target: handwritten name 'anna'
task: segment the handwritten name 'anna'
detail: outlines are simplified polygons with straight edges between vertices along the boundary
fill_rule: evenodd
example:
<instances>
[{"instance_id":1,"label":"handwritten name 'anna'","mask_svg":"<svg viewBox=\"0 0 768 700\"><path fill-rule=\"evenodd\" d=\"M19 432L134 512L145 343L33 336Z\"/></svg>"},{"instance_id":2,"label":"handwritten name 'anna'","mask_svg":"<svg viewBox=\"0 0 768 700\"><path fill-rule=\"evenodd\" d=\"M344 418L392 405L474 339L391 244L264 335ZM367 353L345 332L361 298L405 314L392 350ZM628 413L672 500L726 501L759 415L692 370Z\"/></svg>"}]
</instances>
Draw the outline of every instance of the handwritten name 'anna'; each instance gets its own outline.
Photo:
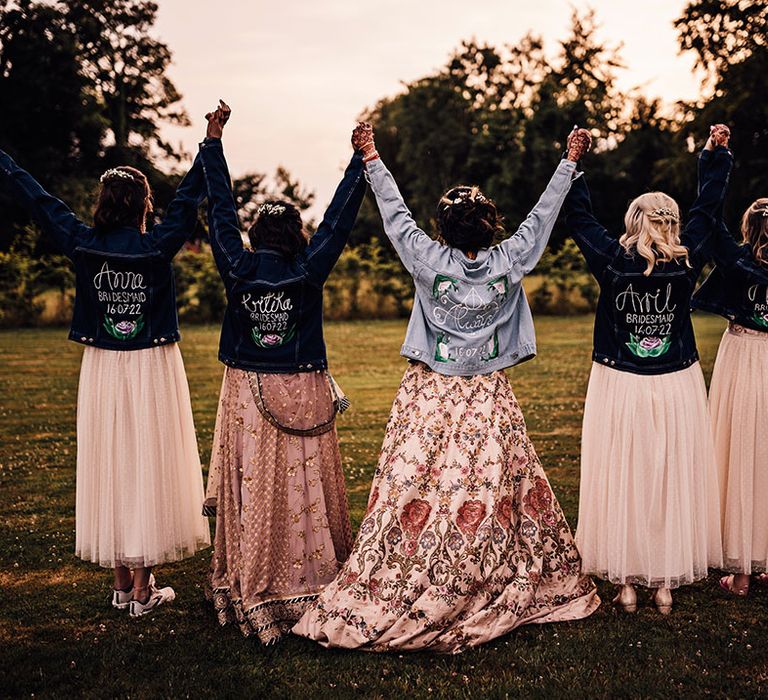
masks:
<instances>
[{"instance_id":1,"label":"handwritten name 'anna'","mask_svg":"<svg viewBox=\"0 0 768 700\"><path fill-rule=\"evenodd\" d=\"M108 290L146 290L146 285L143 279L143 274L130 271L116 271L109 268L108 262L104 262L99 272L94 276L93 281L95 289L99 290L103 289Z\"/></svg>"}]
</instances>

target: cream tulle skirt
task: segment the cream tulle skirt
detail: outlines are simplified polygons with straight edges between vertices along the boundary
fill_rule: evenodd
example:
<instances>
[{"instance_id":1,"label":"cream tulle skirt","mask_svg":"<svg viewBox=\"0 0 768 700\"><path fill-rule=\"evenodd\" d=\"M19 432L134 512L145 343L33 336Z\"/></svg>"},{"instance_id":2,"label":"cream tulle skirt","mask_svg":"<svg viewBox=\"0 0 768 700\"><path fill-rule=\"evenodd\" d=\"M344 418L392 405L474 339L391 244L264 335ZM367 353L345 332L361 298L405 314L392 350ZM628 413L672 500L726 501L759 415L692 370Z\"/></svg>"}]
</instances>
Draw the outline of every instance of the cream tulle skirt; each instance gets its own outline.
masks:
<instances>
[{"instance_id":1,"label":"cream tulle skirt","mask_svg":"<svg viewBox=\"0 0 768 700\"><path fill-rule=\"evenodd\" d=\"M576 541L582 556L584 571L616 583L632 583L650 587L677 587L706 577L708 568L722 565L718 481L706 397L706 386L698 362L687 369L660 375L638 375L593 364L586 400L583 427L579 518Z\"/></svg>"},{"instance_id":2,"label":"cream tulle skirt","mask_svg":"<svg viewBox=\"0 0 768 700\"><path fill-rule=\"evenodd\" d=\"M77 430L76 555L105 567L123 565L131 568L156 565L184 558L211 544L207 519L202 516L203 484L187 381L180 351L176 343L160 347L131 351L113 351L85 347L82 361L78 398Z\"/></svg>"},{"instance_id":3,"label":"cream tulle skirt","mask_svg":"<svg viewBox=\"0 0 768 700\"><path fill-rule=\"evenodd\" d=\"M710 405L717 461L720 472L720 491L723 521L724 568L735 573L755 573L768 571L768 334L732 326L725 333L719 348L710 389Z\"/></svg>"}]
</instances>

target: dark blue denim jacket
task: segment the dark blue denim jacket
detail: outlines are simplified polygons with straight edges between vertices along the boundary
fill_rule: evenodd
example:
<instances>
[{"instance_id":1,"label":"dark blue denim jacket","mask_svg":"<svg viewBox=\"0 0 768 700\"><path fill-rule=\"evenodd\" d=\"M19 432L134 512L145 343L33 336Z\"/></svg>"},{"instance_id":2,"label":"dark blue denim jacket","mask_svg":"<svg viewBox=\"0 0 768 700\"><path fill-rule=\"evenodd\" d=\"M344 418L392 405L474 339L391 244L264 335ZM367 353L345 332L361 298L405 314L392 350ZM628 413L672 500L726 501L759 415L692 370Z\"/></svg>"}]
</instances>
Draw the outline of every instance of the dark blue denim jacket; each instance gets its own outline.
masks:
<instances>
[{"instance_id":1,"label":"dark blue denim jacket","mask_svg":"<svg viewBox=\"0 0 768 700\"><path fill-rule=\"evenodd\" d=\"M323 332L323 286L346 244L365 192L362 155L355 154L347 168L321 223L305 251L291 260L275 250L251 250L244 248L228 170L220 141L205 140L200 149L208 194L209 214L209 234L214 257L226 288L228 302L220 337L219 359L227 365L245 370L272 373L288 373L326 369L327 361Z\"/></svg>"},{"instance_id":2,"label":"dark blue denim jacket","mask_svg":"<svg viewBox=\"0 0 768 700\"><path fill-rule=\"evenodd\" d=\"M600 288L595 320L593 360L611 368L639 374L663 374L686 368L699 360L690 315L690 302L696 282L704 265L711 256L720 254L724 242L720 237L714 236L732 164L732 153L721 146L713 151L703 151L699 158L699 179L698 196L689 213L689 220L681 235L682 243L688 248L690 268L681 262L659 263L649 277L643 274L648 262L639 255L627 253L616 239L594 218L585 177L575 180L563 206L567 224Z\"/></svg>"},{"instance_id":3,"label":"dark blue denim jacket","mask_svg":"<svg viewBox=\"0 0 768 700\"><path fill-rule=\"evenodd\" d=\"M76 295L69 339L86 345L111 350L137 350L178 341L180 337L176 307L174 275L171 261L192 232L197 218L197 210L204 187L201 163L197 160L180 185L163 221L144 235L136 227L124 227L103 232L80 221L64 203L46 192L32 176L21 168L5 153L0 150L0 172L4 183L19 205L23 207L63 253L73 261L76 275Z\"/></svg>"},{"instance_id":4,"label":"dark blue denim jacket","mask_svg":"<svg viewBox=\"0 0 768 700\"><path fill-rule=\"evenodd\" d=\"M722 222L716 234L724 241L722 246L732 252L729 256L716 256L716 265L693 296L692 303L693 308L720 315L735 323L757 331L768 332L768 268L761 266L755 261L751 248L747 245L738 245Z\"/></svg>"}]
</instances>

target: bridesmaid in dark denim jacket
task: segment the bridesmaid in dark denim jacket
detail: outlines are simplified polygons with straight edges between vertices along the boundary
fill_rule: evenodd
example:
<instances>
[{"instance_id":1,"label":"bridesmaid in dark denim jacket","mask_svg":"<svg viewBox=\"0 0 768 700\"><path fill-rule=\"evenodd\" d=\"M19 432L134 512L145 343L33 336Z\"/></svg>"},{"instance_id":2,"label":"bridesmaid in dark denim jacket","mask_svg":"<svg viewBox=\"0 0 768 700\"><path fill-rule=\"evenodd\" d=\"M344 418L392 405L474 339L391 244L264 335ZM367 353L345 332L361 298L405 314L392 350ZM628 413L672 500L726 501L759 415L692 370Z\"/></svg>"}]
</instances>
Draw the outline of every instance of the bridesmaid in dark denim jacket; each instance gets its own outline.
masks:
<instances>
[{"instance_id":1,"label":"bridesmaid in dark denim jacket","mask_svg":"<svg viewBox=\"0 0 768 700\"><path fill-rule=\"evenodd\" d=\"M723 569L729 573L719 583L725 591L737 596L747 596L752 574L763 582L768 581L768 443L765 438L768 431L768 272L768 197L754 201L744 213L741 222L742 245L738 247L723 224L717 233L723 244L740 251L741 256L756 259L763 277L758 277L753 270L718 259L716 266L693 298L693 307L721 315L729 321L719 347L710 386L709 401L715 449L720 477L720 493L722 508Z\"/></svg>"},{"instance_id":2,"label":"bridesmaid in dark denim jacket","mask_svg":"<svg viewBox=\"0 0 768 700\"><path fill-rule=\"evenodd\" d=\"M714 458L704 379L699 362L690 314L691 294L704 265L713 255L731 268L758 271L747 252L716 235L733 158L727 146L730 133L725 126L714 127L699 160L699 192L683 228L677 203L660 191L644 194L632 201L625 217L625 234L619 238L609 234L593 215L585 177L576 180L564 203L567 224L600 288L594 331L593 366L586 398L582 443L579 523L576 538L587 571L622 586L615 601L629 613L638 609L634 584L652 588L654 602L663 615L672 611L671 589L706 577L709 566L722 565L718 479Z\"/></svg>"},{"instance_id":3,"label":"bridesmaid in dark denim jacket","mask_svg":"<svg viewBox=\"0 0 768 700\"><path fill-rule=\"evenodd\" d=\"M236 621L244 635L254 635L264 644L274 643L287 632L347 558L352 538L334 415L343 401L328 373L323 330L323 285L346 244L365 191L362 156L355 152L316 233L308 240L297 208L287 200L264 201L253 226L247 231L250 247L244 245L221 141L213 140L200 145L209 202L209 232L214 256L226 288L228 304L222 326L219 357L225 366L208 482L206 508L217 517L210 585L213 602L220 624ZM225 105L210 120L222 119L229 112Z\"/></svg>"},{"instance_id":4,"label":"bridesmaid in dark denim jacket","mask_svg":"<svg viewBox=\"0 0 768 700\"><path fill-rule=\"evenodd\" d=\"M201 161L199 157L181 183L163 221L147 232L146 221L152 212L152 194L145 175L131 166L118 166L103 173L92 226L80 221L65 203L46 192L34 178L0 150L0 181L63 253L73 261L77 291L69 338L85 346L81 363L77 418L76 556L114 570L113 606L139 617L175 596L172 588L157 588L151 570L154 566L186 557L210 544L208 524L199 511L203 498L202 479L186 375L178 346L179 336L172 259L193 231L204 186Z\"/></svg>"}]
</instances>

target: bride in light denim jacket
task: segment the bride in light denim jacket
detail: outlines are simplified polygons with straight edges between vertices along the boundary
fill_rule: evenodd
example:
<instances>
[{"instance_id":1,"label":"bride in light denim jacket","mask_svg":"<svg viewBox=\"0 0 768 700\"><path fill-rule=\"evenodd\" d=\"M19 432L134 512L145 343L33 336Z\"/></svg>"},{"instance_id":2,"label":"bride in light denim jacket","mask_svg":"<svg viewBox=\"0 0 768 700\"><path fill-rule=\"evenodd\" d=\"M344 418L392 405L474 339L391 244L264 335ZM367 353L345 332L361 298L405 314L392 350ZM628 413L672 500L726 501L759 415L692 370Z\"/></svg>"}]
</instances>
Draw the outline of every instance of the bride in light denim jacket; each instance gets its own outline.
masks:
<instances>
[{"instance_id":1,"label":"bride in light denim jacket","mask_svg":"<svg viewBox=\"0 0 768 700\"><path fill-rule=\"evenodd\" d=\"M590 615L600 604L592 580L582 575L580 557L569 528L527 434L524 420L504 370L536 355L534 328L521 281L540 259L575 173L576 161L590 147L589 133L582 129L568 137L568 158L561 161L540 199L516 233L497 246L491 244L502 228L495 204L476 187L454 187L439 200L437 216L442 241L431 240L414 222L391 175L377 155L370 126L358 132L356 147L363 152L367 173L387 234L416 284L414 305L401 354L410 360L392 409L365 516L349 560L293 630L326 646L380 651L429 649L453 654L507 633L521 624L579 619Z\"/></svg>"}]
</instances>

